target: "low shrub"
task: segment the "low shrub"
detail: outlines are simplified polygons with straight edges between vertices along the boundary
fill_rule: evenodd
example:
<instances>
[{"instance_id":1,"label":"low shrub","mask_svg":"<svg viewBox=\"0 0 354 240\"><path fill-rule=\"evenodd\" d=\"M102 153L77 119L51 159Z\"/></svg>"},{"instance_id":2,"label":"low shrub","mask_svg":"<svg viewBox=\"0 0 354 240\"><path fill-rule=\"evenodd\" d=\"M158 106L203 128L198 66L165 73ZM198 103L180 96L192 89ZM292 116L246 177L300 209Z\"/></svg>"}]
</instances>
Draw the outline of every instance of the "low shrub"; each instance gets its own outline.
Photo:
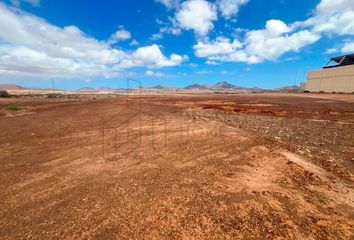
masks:
<instances>
[{"instance_id":1,"label":"low shrub","mask_svg":"<svg viewBox=\"0 0 354 240\"><path fill-rule=\"evenodd\" d=\"M61 98L62 96L62 94L58 93L51 93L47 94L47 97L50 98Z\"/></svg>"},{"instance_id":2,"label":"low shrub","mask_svg":"<svg viewBox=\"0 0 354 240\"><path fill-rule=\"evenodd\" d=\"M10 96L10 95L7 91L3 90L0 90L0 97L3 98L9 98Z\"/></svg>"},{"instance_id":3,"label":"low shrub","mask_svg":"<svg viewBox=\"0 0 354 240\"><path fill-rule=\"evenodd\" d=\"M18 106L16 105L8 105L10 106L6 106L5 109L7 110L14 111L18 111L22 109Z\"/></svg>"}]
</instances>

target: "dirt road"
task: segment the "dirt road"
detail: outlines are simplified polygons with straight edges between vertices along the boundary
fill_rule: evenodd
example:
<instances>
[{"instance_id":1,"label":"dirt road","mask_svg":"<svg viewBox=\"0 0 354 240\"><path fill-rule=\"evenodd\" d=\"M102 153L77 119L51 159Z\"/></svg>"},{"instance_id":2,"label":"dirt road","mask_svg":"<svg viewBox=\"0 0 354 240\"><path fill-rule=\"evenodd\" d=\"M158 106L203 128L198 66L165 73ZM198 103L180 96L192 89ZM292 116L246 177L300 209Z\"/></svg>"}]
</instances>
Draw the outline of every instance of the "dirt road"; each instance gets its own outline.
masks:
<instances>
[{"instance_id":1,"label":"dirt road","mask_svg":"<svg viewBox=\"0 0 354 240\"><path fill-rule=\"evenodd\" d=\"M0 239L352 239L354 226L354 127L354 99L353 95L275 94L181 94L159 95L126 98L122 96L96 100L60 99L0 99ZM22 109L16 112L3 109L10 104L18 104Z\"/></svg>"}]
</instances>

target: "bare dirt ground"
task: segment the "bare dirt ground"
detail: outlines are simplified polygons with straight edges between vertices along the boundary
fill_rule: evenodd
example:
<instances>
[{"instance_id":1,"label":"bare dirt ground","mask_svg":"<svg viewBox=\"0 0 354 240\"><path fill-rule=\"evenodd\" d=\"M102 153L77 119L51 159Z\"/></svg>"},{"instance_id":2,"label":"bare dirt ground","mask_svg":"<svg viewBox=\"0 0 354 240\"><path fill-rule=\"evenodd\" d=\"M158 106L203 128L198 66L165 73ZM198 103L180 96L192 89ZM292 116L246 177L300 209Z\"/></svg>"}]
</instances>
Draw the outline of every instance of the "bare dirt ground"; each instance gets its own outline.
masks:
<instances>
[{"instance_id":1,"label":"bare dirt ground","mask_svg":"<svg viewBox=\"0 0 354 240\"><path fill-rule=\"evenodd\" d=\"M353 239L354 219L354 95L276 94L182 94L159 95L131 96L129 101L123 96L92 100L64 99L0 99L0 239ZM18 104L22 109L15 112L3 109L9 104Z\"/></svg>"}]
</instances>

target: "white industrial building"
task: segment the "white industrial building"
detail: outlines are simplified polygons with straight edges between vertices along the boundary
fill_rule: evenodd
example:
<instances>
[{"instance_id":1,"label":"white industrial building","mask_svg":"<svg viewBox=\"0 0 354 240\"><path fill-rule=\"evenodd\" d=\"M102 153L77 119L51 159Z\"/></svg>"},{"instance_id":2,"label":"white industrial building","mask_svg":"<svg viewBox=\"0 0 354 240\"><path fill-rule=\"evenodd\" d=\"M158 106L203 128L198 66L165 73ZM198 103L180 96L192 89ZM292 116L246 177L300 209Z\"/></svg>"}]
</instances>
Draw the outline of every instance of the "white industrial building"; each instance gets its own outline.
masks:
<instances>
[{"instance_id":1,"label":"white industrial building","mask_svg":"<svg viewBox=\"0 0 354 240\"><path fill-rule=\"evenodd\" d=\"M307 82L302 84L302 89L307 92L316 92L339 93L354 93L354 54L350 54L348 55L340 56L331 58L325 67L319 70L310 71L307 78Z\"/></svg>"}]
</instances>

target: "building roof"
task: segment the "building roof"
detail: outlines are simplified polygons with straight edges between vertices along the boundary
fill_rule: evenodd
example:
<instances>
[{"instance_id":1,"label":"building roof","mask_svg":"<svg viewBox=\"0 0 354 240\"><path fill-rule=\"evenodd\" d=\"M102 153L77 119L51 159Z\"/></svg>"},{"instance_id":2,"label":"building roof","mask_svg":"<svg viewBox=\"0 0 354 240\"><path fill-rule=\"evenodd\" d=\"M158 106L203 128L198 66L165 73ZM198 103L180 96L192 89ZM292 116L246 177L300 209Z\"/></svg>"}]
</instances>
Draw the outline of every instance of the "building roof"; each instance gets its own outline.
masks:
<instances>
[{"instance_id":1,"label":"building roof","mask_svg":"<svg viewBox=\"0 0 354 240\"><path fill-rule=\"evenodd\" d=\"M343 66L350 65L354 65L354 52L353 54L349 54L341 56L333 57L331 58L324 68L330 68ZM329 65L332 61L338 63L335 65Z\"/></svg>"}]
</instances>

